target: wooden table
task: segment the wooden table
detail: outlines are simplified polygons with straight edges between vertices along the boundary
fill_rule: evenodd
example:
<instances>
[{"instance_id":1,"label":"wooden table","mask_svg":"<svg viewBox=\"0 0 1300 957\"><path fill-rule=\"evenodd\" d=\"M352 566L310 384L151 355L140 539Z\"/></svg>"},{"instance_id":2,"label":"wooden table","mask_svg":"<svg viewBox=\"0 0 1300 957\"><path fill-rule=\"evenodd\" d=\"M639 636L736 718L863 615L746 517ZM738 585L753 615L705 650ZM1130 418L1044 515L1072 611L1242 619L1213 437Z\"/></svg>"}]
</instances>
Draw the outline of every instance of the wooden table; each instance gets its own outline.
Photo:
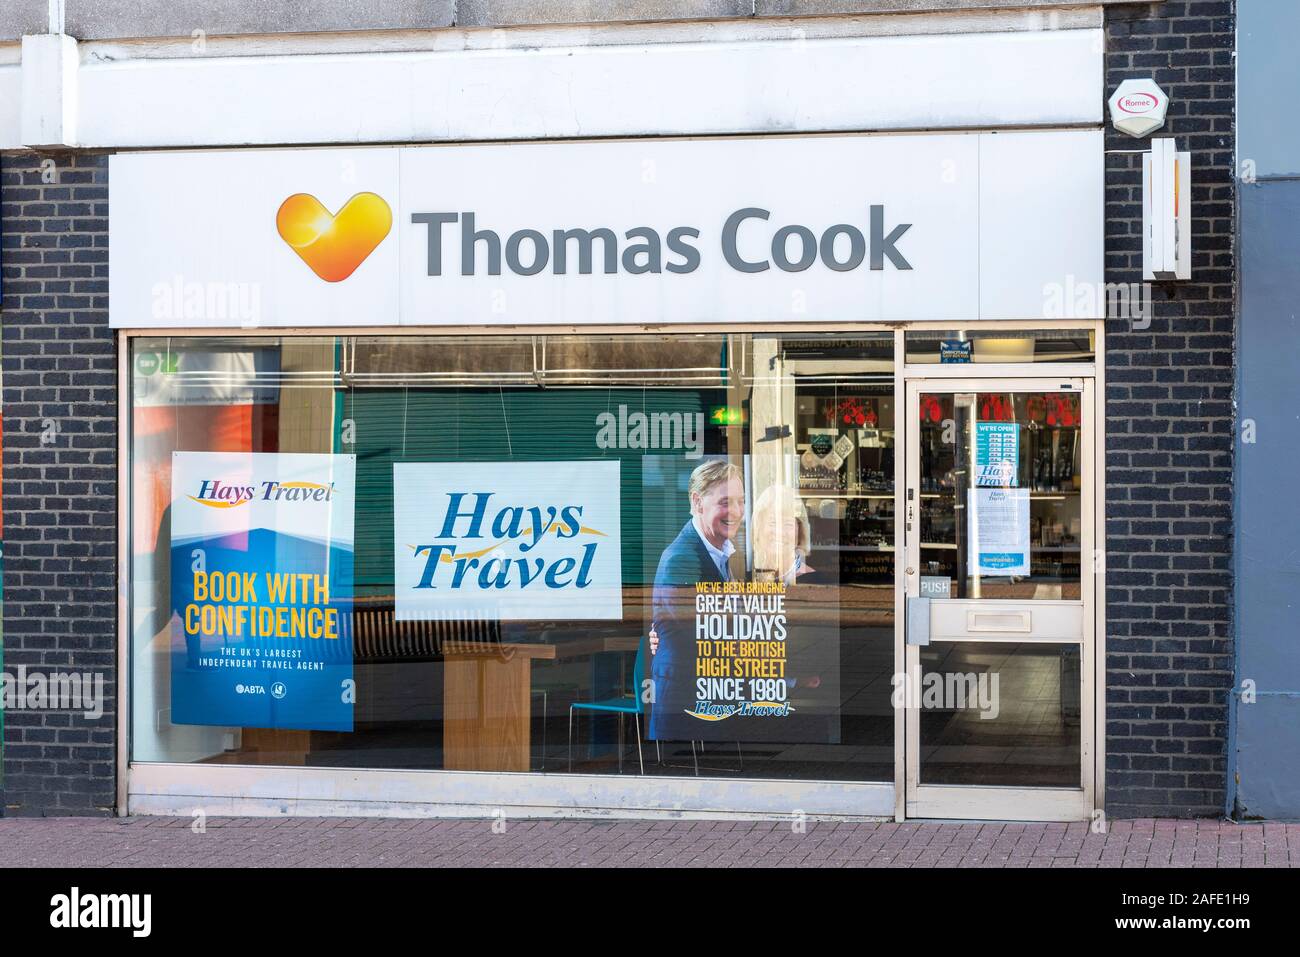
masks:
<instances>
[{"instance_id":1,"label":"wooden table","mask_svg":"<svg viewBox=\"0 0 1300 957\"><path fill-rule=\"evenodd\" d=\"M533 659L555 659L556 646L544 644L503 644L490 647L475 646L460 650L447 644L444 656L443 766L446 770L503 771L528 771L530 766L531 702L531 666Z\"/></svg>"}]
</instances>

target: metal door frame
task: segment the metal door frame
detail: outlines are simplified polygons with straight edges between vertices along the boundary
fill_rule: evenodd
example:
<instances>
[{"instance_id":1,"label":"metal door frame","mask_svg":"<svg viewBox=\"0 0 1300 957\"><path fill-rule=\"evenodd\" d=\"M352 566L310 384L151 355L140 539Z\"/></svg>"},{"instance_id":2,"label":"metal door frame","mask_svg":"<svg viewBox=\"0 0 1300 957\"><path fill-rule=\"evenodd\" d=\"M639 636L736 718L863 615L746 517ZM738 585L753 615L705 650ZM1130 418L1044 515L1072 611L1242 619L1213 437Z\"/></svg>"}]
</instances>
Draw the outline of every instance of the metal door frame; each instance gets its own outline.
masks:
<instances>
[{"instance_id":1,"label":"metal door frame","mask_svg":"<svg viewBox=\"0 0 1300 957\"><path fill-rule=\"evenodd\" d=\"M919 667L919 647L906 645L906 597L917 595L919 584L919 430L916 426L920 394L945 393L1079 391L1083 419L1081 434L1081 467L1084 478L1080 499L1081 536L1080 549L1082 624L1080 664L1080 747L1081 789L921 784L919 778L919 710L913 701L898 709L898 735L903 740L897 787L899 818L930 818L1074 821L1090 819L1100 804L1098 750L1100 702L1098 698L1099 622L1097 598L1103 585L1100 494L1101 477L1098 473L1096 377L1075 374L1075 369L1011 370L970 365L906 376L904 410L906 452L898 464L904 475L895 514L904 517L898 528L899 612L896 616L896 640L904 677ZM916 504L915 521L909 521L908 494Z\"/></svg>"}]
</instances>

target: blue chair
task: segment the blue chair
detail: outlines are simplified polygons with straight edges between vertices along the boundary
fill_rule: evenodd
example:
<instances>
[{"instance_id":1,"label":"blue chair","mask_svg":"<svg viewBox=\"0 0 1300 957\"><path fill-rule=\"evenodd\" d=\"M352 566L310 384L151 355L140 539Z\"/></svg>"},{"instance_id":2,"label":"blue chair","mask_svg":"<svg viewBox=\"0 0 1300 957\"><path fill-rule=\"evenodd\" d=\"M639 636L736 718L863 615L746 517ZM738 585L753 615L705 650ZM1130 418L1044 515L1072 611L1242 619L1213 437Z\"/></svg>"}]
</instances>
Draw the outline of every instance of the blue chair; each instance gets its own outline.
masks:
<instances>
[{"instance_id":1,"label":"blue chair","mask_svg":"<svg viewBox=\"0 0 1300 957\"><path fill-rule=\"evenodd\" d=\"M644 682L644 662L645 642L643 638L637 650L633 672L633 692L620 697L592 702L573 702L569 709L569 734L568 738L569 770L572 771L573 716L575 711L584 711L598 713L617 714L619 718L619 772L622 774L624 742L624 718L626 714L634 714L637 734L637 745L640 773L644 775L644 763L642 751L640 717L646 712L641 692Z\"/></svg>"}]
</instances>

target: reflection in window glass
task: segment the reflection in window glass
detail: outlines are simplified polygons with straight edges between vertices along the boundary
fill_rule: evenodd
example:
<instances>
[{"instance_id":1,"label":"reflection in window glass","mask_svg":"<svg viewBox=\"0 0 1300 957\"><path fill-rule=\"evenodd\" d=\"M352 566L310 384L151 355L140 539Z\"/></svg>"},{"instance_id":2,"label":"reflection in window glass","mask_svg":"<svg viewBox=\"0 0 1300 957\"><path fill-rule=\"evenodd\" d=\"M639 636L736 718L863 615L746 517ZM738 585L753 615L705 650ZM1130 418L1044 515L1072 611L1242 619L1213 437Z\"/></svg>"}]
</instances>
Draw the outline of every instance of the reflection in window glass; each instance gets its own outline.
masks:
<instances>
[{"instance_id":1,"label":"reflection in window glass","mask_svg":"<svg viewBox=\"0 0 1300 957\"><path fill-rule=\"evenodd\" d=\"M713 775L818 780L893 780L894 416L892 336L676 335L132 339L132 760L381 768Z\"/></svg>"},{"instance_id":2,"label":"reflection in window glass","mask_svg":"<svg viewBox=\"0 0 1300 957\"><path fill-rule=\"evenodd\" d=\"M1081 784L1080 646L1076 645L976 642L935 642L921 650L920 777L923 784L1080 788Z\"/></svg>"},{"instance_id":3,"label":"reflection in window glass","mask_svg":"<svg viewBox=\"0 0 1300 957\"><path fill-rule=\"evenodd\" d=\"M949 578L952 598L978 598L1074 600L1080 599L1083 490L1081 462L1083 425L1080 394L1072 392L1011 393L923 393L919 398L920 430L920 518L922 575ZM990 541L993 534L1015 529L1015 535Z\"/></svg>"}]
</instances>

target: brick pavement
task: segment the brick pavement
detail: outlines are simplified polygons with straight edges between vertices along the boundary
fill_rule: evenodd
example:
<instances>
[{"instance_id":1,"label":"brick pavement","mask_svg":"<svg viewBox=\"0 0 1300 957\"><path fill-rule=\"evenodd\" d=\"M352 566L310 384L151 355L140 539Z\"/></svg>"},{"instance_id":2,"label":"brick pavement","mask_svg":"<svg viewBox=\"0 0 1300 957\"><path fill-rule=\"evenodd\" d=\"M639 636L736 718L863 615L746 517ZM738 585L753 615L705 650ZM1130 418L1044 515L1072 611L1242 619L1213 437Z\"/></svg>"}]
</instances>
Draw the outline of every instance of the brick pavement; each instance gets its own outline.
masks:
<instances>
[{"instance_id":1,"label":"brick pavement","mask_svg":"<svg viewBox=\"0 0 1300 957\"><path fill-rule=\"evenodd\" d=\"M807 823L804 833L796 833L790 822L734 822L535 820L496 821L484 820L313 818L207 818L205 833L194 833L190 818L141 817L121 819L63 818L13 818L0 820L0 869L25 866L166 867L530 866L629 867L666 866L867 867L1235 867L1300 865L1300 824L1238 824L1222 821L1127 820L1112 823L1107 834L1092 834L1087 824L973 823Z\"/></svg>"}]
</instances>

